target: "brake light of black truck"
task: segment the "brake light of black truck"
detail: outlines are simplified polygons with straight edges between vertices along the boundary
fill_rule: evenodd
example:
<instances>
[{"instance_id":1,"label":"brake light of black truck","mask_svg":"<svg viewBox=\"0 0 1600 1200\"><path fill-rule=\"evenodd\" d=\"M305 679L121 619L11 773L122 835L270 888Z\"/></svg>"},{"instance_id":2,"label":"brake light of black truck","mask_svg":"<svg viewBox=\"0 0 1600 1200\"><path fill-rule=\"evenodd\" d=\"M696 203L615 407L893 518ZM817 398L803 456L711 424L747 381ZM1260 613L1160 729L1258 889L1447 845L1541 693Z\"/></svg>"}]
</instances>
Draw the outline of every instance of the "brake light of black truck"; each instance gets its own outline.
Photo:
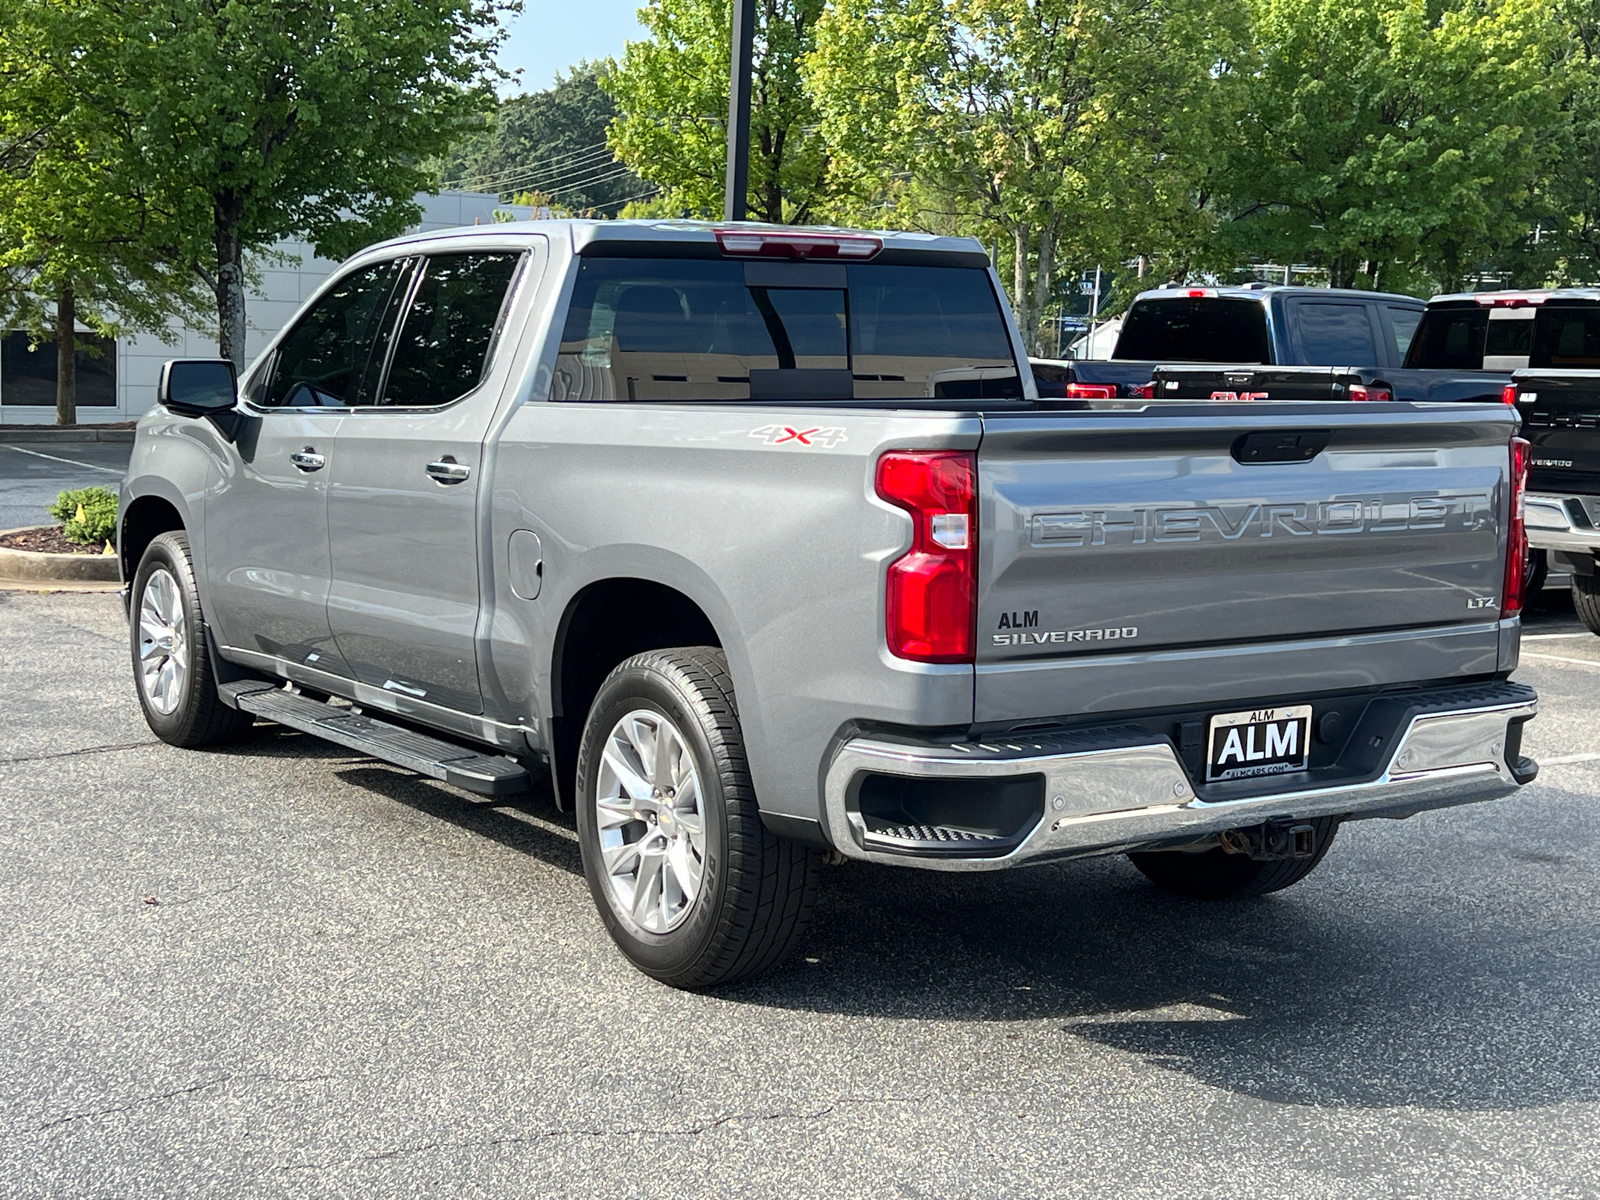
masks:
<instances>
[{"instance_id":1,"label":"brake light of black truck","mask_svg":"<svg viewBox=\"0 0 1600 1200\"><path fill-rule=\"evenodd\" d=\"M879 497L909 512L914 519L911 547L888 567L885 628L889 650L898 657L928 663L973 662L976 636L976 461L971 452L888 451L879 459L875 487Z\"/></svg>"},{"instance_id":2,"label":"brake light of black truck","mask_svg":"<svg viewBox=\"0 0 1600 1200\"><path fill-rule=\"evenodd\" d=\"M1131 398L1151 399L1155 397L1156 386L1153 380L1141 385L1131 386L1128 393Z\"/></svg>"},{"instance_id":3,"label":"brake light of black truck","mask_svg":"<svg viewBox=\"0 0 1600 1200\"><path fill-rule=\"evenodd\" d=\"M1369 386L1358 384L1352 384L1349 389L1349 400L1354 401L1388 402L1393 400L1393 393L1389 388L1378 386Z\"/></svg>"},{"instance_id":4,"label":"brake light of black truck","mask_svg":"<svg viewBox=\"0 0 1600 1200\"><path fill-rule=\"evenodd\" d=\"M1511 467L1511 500L1509 514L1506 570L1504 580L1501 613L1502 617L1519 614L1523 607L1528 547L1525 523L1525 496L1531 451L1530 441L1520 438L1512 438L1510 447Z\"/></svg>"},{"instance_id":5,"label":"brake light of black truck","mask_svg":"<svg viewBox=\"0 0 1600 1200\"><path fill-rule=\"evenodd\" d=\"M1065 397L1071 399L1114 399L1117 395L1117 384L1099 384L1068 382L1065 386Z\"/></svg>"}]
</instances>

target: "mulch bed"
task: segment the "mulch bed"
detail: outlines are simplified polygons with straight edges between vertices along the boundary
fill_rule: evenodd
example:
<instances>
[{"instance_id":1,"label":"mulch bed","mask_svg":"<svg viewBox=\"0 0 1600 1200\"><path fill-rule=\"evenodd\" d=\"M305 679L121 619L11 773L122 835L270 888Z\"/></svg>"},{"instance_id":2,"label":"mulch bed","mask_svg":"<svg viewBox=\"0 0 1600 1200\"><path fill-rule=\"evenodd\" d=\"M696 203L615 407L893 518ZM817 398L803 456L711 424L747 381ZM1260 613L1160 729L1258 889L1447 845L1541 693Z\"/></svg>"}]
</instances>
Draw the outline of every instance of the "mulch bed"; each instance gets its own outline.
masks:
<instances>
[{"instance_id":1,"label":"mulch bed","mask_svg":"<svg viewBox=\"0 0 1600 1200\"><path fill-rule=\"evenodd\" d=\"M68 541L64 535L61 527L44 527L0 535L0 547L31 552L84 554L97 555L104 553L104 544L82 545Z\"/></svg>"}]
</instances>

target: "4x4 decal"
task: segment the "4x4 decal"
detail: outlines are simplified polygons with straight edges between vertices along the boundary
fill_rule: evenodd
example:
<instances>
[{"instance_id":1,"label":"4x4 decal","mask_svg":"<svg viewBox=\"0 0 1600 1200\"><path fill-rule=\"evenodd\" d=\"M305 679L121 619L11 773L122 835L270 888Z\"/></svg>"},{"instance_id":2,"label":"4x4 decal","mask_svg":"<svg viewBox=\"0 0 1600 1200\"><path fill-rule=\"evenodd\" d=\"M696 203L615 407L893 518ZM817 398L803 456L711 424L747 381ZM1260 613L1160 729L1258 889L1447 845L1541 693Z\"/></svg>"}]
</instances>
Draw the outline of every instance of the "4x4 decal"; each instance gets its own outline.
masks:
<instances>
[{"instance_id":1,"label":"4x4 decal","mask_svg":"<svg viewBox=\"0 0 1600 1200\"><path fill-rule=\"evenodd\" d=\"M807 447L818 446L830 448L847 440L845 429L840 427L819 427L799 428L773 424L750 431L749 437L762 439L768 445L794 444Z\"/></svg>"}]
</instances>

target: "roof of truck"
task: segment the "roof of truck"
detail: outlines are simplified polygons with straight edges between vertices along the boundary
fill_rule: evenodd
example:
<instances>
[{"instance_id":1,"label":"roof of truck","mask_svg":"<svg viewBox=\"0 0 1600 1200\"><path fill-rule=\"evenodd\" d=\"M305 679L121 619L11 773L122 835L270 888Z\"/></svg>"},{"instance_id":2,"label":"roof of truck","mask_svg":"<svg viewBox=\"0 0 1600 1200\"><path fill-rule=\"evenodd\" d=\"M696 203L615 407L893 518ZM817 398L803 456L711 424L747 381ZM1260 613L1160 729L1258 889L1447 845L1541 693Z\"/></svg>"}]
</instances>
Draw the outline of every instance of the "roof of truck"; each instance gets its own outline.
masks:
<instances>
[{"instance_id":1,"label":"roof of truck","mask_svg":"<svg viewBox=\"0 0 1600 1200\"><path fill-rule=\"evenodd\" d=\"M1303 297L1314 298L1345 297L1367 299L1380 299L1387 303L1400 303L1421 308L1424 302L1411 296L1354 289L1340 289L1304 286L1278 285L1260 282L1233 286L1171 285L1139 293L1135 300L1168 300L1194 298L1266 299L1270 297Z\"/></svg>"},{"instance_id":2,"label":"roof of truck","mask_svg":"<svg viewBox=\"0 0 1600 1200\"><path fill-rule=\"evenodd\" d=\"M1488 307L1518 307L1541 304L1551 299L1600 301L1600 287L1573 287L1556 289L1506 289L1491 291L1468 292L1436 295L1429 300L1430 305L1449 303L1475 303Z\"/></svg>"},{"instance_id":3,"label":"roof of truck","mask_svg":"<svg viewBox=\"0 0 1600 1200\"><path fill-rule=\"evenodd\" d=\"M968 265L989 265L988 253L977 239L906 231L862 230L837 227L776 225L757 222L715 222L692 220L623 220L555 219L518 221L409 234L367 248L365 252L419 243L490 236L515 238L537 236L570 237L574 249L581 254L604 254L609 245L648 243L703 251L719 244L719 235L739 234L759 236L778 243L827 242L864 238L877 239L886 251L957 256ZM849 256L840 255L838 261L851 261Z\"/></svg>"}]
</instances>

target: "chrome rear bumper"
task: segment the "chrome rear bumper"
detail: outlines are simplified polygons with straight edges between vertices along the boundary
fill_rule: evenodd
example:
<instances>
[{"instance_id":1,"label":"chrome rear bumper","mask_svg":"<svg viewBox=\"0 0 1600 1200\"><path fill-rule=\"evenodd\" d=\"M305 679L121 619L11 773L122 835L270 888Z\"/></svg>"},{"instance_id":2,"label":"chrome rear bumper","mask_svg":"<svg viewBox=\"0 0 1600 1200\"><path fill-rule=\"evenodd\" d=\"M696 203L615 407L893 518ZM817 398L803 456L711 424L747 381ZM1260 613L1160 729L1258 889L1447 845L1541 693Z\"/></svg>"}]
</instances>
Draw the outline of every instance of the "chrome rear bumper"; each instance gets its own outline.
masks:
<instances>
[{"instance_id":1,"label":"chrome rear bumper","mask_svg":"<svg viewBox=\"0 0 1600 1200\"><path fill-rule=\"evenodd\" d=\"M1525 525L1530 545L1537 549L1584 553L1600 552L1600 530L1593 522L1584 497L1537 494L1528 494L1525 498Z\"/></svg>"},{"instance_id":2,"label":"chrome rear bumper","mask_svg":"<svg viewBox=\"0 0 1600 1200\"><path fill-rule=\"evenodd\" d=\"M1509 683L1473 689L1477 700L1446 711L1421 711L1409 719L1379 775L1364 781L1319 788L1295 787L1287 776L1284 791L1208 800L1199 797L1170 740L1132 729L1074 732L1039 741L1025 736L981 743L918 744L888 739L856 738L842 744L825 776L825 805L830 841L847 858L957 871L1002 869L1033 861L1117 853L1138 848L1200 840L1223 831L1273 821L1336 815L1351 819L1408 816L1415 812L1501 798L1521 786L1508 758L1510 725L1534 717L1538 704L1530 689ZM985 857L952 857L949 845L921 856L914 847L877 838L850 804L854 782L863 775L984 779L1044 775L1044 815L1020 843L1004 854ZM1531 764L1522 759L1524 779Z\"/></svg>"}]
</instances>

